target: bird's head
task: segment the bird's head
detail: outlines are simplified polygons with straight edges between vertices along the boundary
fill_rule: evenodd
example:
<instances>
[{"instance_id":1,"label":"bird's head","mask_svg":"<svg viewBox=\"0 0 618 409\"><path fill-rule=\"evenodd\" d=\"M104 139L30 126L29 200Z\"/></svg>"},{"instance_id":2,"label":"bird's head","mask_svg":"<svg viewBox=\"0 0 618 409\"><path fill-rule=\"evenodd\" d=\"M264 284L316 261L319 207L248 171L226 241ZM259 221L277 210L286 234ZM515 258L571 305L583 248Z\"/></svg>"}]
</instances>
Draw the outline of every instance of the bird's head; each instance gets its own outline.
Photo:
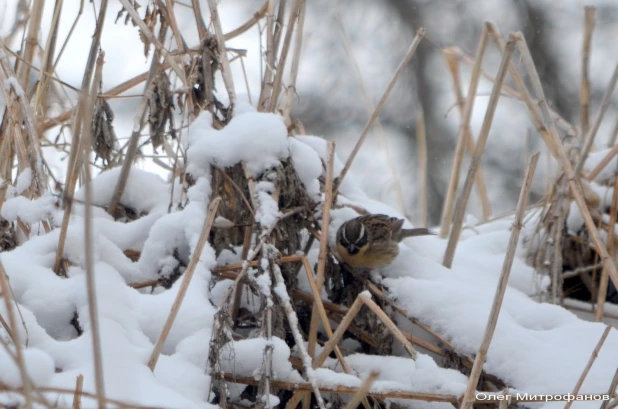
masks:
<instances>
[{"instance_id":1,"label":"bird's head","mask_svg":"<svg viewBox=\"0 0 618 409\"><path fill-rule=\"evenodd\" d=\"M367 246L369 239L369 231L362 223L355 219L345 222L339 229L338 234L338 244L346 249L350 255L357 255L363 247Z\"/></svg>"}]
</instances>

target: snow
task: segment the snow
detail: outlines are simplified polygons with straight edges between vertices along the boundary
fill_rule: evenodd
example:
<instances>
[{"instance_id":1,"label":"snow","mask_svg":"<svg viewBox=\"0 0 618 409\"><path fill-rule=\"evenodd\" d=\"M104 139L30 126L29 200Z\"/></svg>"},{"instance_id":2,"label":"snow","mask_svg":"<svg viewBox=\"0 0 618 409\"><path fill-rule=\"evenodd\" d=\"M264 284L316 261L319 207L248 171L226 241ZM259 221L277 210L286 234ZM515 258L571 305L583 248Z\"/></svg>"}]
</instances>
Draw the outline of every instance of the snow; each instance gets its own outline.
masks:
<instances>
[{"instance_id":1,"label":"snow","mask_svg":"<svg viewBox=\"0 0 618 409\"><path fill-rule=\"evenodd\" d=\"M119 167L102 173L92 180L94 215L94 261L106 396L129 403L169 408L211 408L211 380L207 364L214 317L232 281L223 279L213 285L211 270L217 266L240 262L240 247L217 253L207 244L200 255L195 272L153 374L146 365L183 281L177 279L169 289L132 289L128 284L182 275L196 248L213 192L210 185L211 167L225 168L244 161L250 176L261 178L255 183L256 220L266 232L282 215L274 196L274 166L289 158L313 200L321 199L319 178L323 178L326 140L313 136L289 137L281 116L261 113L241 104L228 126L221 130L212 129L210 114L201 114L190 127L184 139L188 169L195 181L183 199L177 179L167 179L133 167L120 203L134 209L139 218L133 221L115 221L106 211L121 172ZM59 229L30 238L13 251L0 254L27 331L20 324L17 330L27 345L24 351L27 367L36 385L74 390L76 376L84 374L84 391L95 393L89 306L86 293L83 216L84 187L76 192L76 200L67 235L64 257L71 263L64 278L53 273ZM441 265L447 243L436 236L411 238L400 244L400 254L393 264L373 274L405 310L452 343L459 352L472 357L479 349L504 259L513 220L511 216L489 223L480 223L471 216L458 246L452 270ZM562 307L535 302L533 297L550 284L524 262L524 250L520 247L514 260L502 309L484 368L520 392L561 395L571 391L604 329L603 324L584 321ZM371 389L377 393L397 390L462 395L468 378L456 370L439 367L435 355L420 353L415 361L404 355L383 357L360 354L358 343L346 339L346 361L353 372L344 374L338 361L329 357L324 366L308 373L308 381L325 386L359 386L372 370L381 373ZM264 349L272 347L273 378L292 382L304 381L289 359L305 347L299 343L292 352L284 340L274 337L269 340L258 338L233 340L220 347L222 371L258 379L264 368ZM62 217L52 194L33 200L22 196L32 179L26 171L8 191L1 215L11 222L18 218L32 226L47 218L58 224ZM359 214L353 208L402 217L395 209L367 197L350 173L343 182L337 208L332 209L329 230L331 245L338 226ZM618 364L618 336L613 329L581 389L581 393L604 394ZM265 296L276 295L275 300L291 301L285 285L273 283L270 275L247 271ZM13 387L21 386L21 377L10 356L0 349L0 382ZM241 298L241 306L257 313L263 300L251 295ZM240 401L245 385L228 382L229 400ZM132 262L122 252L129 249L141 252L138 262ZM299 289L310 292L305 272L300 270ZM317 262L318 242L307 253L310 264ZM230 228L231 221L217 216L216 223L219 228ZM526 406L552 408L562 403L536 403ZM574 409L592 407L594 402L575 402ZM419 403L424 408L447 407L440 403ZM343 161L335 157L335 174L341 172ZM568 224L574 229L580 222L575 214ZM95 401L84 397L84 407L95 407ZM523 238L535 221L533 216L524 228ZM269 268L270 260L260 257L261 268ZM0 316L7 317L4 303L0 303ZM269 404L276 405L278 398L270 395ZM16 398L0 395L0 402ZM6 332L0 329L0 336L8 340ZM604 198L599 186L591 185ZM361 297L372 297L366 290Z\"/></svg>"}]
</instances>

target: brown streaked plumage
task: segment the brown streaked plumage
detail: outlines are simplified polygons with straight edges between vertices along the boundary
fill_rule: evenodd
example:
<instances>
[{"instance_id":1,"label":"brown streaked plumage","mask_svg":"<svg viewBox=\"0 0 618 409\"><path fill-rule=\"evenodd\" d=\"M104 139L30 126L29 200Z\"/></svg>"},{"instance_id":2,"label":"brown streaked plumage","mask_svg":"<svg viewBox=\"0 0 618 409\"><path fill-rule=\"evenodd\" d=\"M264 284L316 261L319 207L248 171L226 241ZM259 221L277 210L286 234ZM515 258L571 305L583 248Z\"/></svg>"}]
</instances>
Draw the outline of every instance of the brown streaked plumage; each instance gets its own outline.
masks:
<instances>
[{"instance_id":1,"label":"brown streaked plumage","mask_svg":"<svg viewBox=\"0 0 618 409\"><path fill-rule=\"evenodd\" d=\"M383 214L361 216L345 222L338 230L336 238L338 253L343 261L353 267L378 268L388 265L397 257L399 251L398 243L408 237L434 234L426 228L402 229L404 220L384 215Z\"/></svg>"}]
</instances>

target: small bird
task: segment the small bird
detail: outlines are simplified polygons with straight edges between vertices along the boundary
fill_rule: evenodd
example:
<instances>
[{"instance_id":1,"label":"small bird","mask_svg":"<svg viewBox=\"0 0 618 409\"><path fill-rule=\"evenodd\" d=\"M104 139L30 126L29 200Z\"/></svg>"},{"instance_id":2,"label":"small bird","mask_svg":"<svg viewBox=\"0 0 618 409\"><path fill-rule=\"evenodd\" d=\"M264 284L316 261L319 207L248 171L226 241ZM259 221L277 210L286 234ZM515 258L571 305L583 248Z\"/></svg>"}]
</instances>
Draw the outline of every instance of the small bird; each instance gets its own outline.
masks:
<instances>
[{"instance_id":1,"label":"small bird","mask_svg":"<svg viewBox=\"0 0 618 409\"><path fill-rule=\"evenodd\" d=\"M343 261L353 267L368 268L380 268L392 263L399 253L398 243L408 237L435 234L426 228L402 229L405 220L381 214L359 216L346 222L338 229L336 237L338 253Z\"/></svg>"}]
</instances>

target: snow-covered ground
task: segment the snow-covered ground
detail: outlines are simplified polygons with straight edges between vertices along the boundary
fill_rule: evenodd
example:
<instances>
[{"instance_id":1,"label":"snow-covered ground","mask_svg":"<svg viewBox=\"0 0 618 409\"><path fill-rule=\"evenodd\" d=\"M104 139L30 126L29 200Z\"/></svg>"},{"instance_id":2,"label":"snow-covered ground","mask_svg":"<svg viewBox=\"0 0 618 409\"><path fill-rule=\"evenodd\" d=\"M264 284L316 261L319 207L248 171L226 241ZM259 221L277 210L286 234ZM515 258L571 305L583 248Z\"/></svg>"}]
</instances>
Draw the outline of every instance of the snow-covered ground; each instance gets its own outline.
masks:
<instances>
[{"instance_id":1,"label":"snow-covered ground","mask_svg":"<svg viewBox=\"0 0 618 409\"><path fill-rule=\"evenodd\" d=\"M128 224L114 221L100 207L94 212L95 270L106 396L126 403L179 409L216 407L208 403L211 379L206 370L214 313L230 281L224 280L211 288L211 271L218 263L209 244L204 249L194 277L153 374L146 365L179 288L180 280L170 289L134 289L126 284L156 279L177 267L174 250L185 260L193 253L212 193L210 183L210 165L226 166L245 160L251 173L258 175L290 155L301 180L312 196L319 195L317 178L323 175L320 160L326 157L326 140L308 135L289 139L282 118L274 114L258 114L245 105L226 128L219 131L210 128L210 114L202 114L190 127L184 140L188 155L188 169L197 180L187 193L189 203L181 210L168 213L168 205L181 201L181 187L137 168L132 171L122 202L149 214ZM36 386L74 390L77 375L84 375L84 392L95 393L91 332L86 292L82 206L76 206L67 237L66 256L72 264L65 279L52 272L59 229L47 234L33 230L32 237L13 251L0 254L25 324L17 326L22 340L26 340L25 361L29 373ZM449 341L461 352L472 357L481 342L509 238L511 221L507 218L465 230L452 270L441 266L446 242L434 236L406 239L395 263L382 271L383 283L404 309ZM519 249L485 367L486 371L503 379L517 391L542 394L565 394L572 391L606 325L588 322L559 306L539 303L530 297L548 284L523 262L523 249ZM374 391L401 390L462 395L468 379L456 370L439 368L431 355L421 354L415 362L405 356L379 357L354 353L346 358L354 373L343 375L333 359L315 373L318 384L358 386L373 369L381 372ZM1 216L35 225L44 216L59 222L62 216L50 196L28 204L19 194L27 180L8 192ZM261 369L265 339L235 341L222 350L224 370L242 375L253 376ZM613 329L579 392L605 394L618 364L618 334ZM341 186L342 201L379 213L400 216L393 208L367 198L350 174ZM272 340L275 378L300 382L301 377L288 360L292 352L282 340ZM93 180L94 204L100 206L108 203L120 171L116 169L101 174ZM266 186L258 190L258 218L265 226L276 221L279 211ZM20 372L4 349L0 349L0 383L13 387L21 386ZM339 225L357 214L351 208L333 209L330 230L331 241ZM69 407L73 398L70 393L47 392L47 400ZM134 264L122 254L125 249L141 250L141 258ZM0 403L8 404L19 399L16 394L1 393ZM575 402L575 408L598 407L600 402ZM415 403L414 407L447 407L447 403ZM80 337L71 322L76 312L83 333ZM231 400L237 398L242 388L230 385ZM95 400L83 397L84 408L95 407ZM565 403L535 403L530 406L557 407ZM336 158L335 174L342 170L342 162ZM317 256L317 246L308 254L312 262ZM0 316L7 317L4 303L0 303ZM0 335L8 343L8 334L2 329ZM235 262L228 252L225 262ZM307 282L300 277L301 290Z\"/></svg>"}]
</instances>

